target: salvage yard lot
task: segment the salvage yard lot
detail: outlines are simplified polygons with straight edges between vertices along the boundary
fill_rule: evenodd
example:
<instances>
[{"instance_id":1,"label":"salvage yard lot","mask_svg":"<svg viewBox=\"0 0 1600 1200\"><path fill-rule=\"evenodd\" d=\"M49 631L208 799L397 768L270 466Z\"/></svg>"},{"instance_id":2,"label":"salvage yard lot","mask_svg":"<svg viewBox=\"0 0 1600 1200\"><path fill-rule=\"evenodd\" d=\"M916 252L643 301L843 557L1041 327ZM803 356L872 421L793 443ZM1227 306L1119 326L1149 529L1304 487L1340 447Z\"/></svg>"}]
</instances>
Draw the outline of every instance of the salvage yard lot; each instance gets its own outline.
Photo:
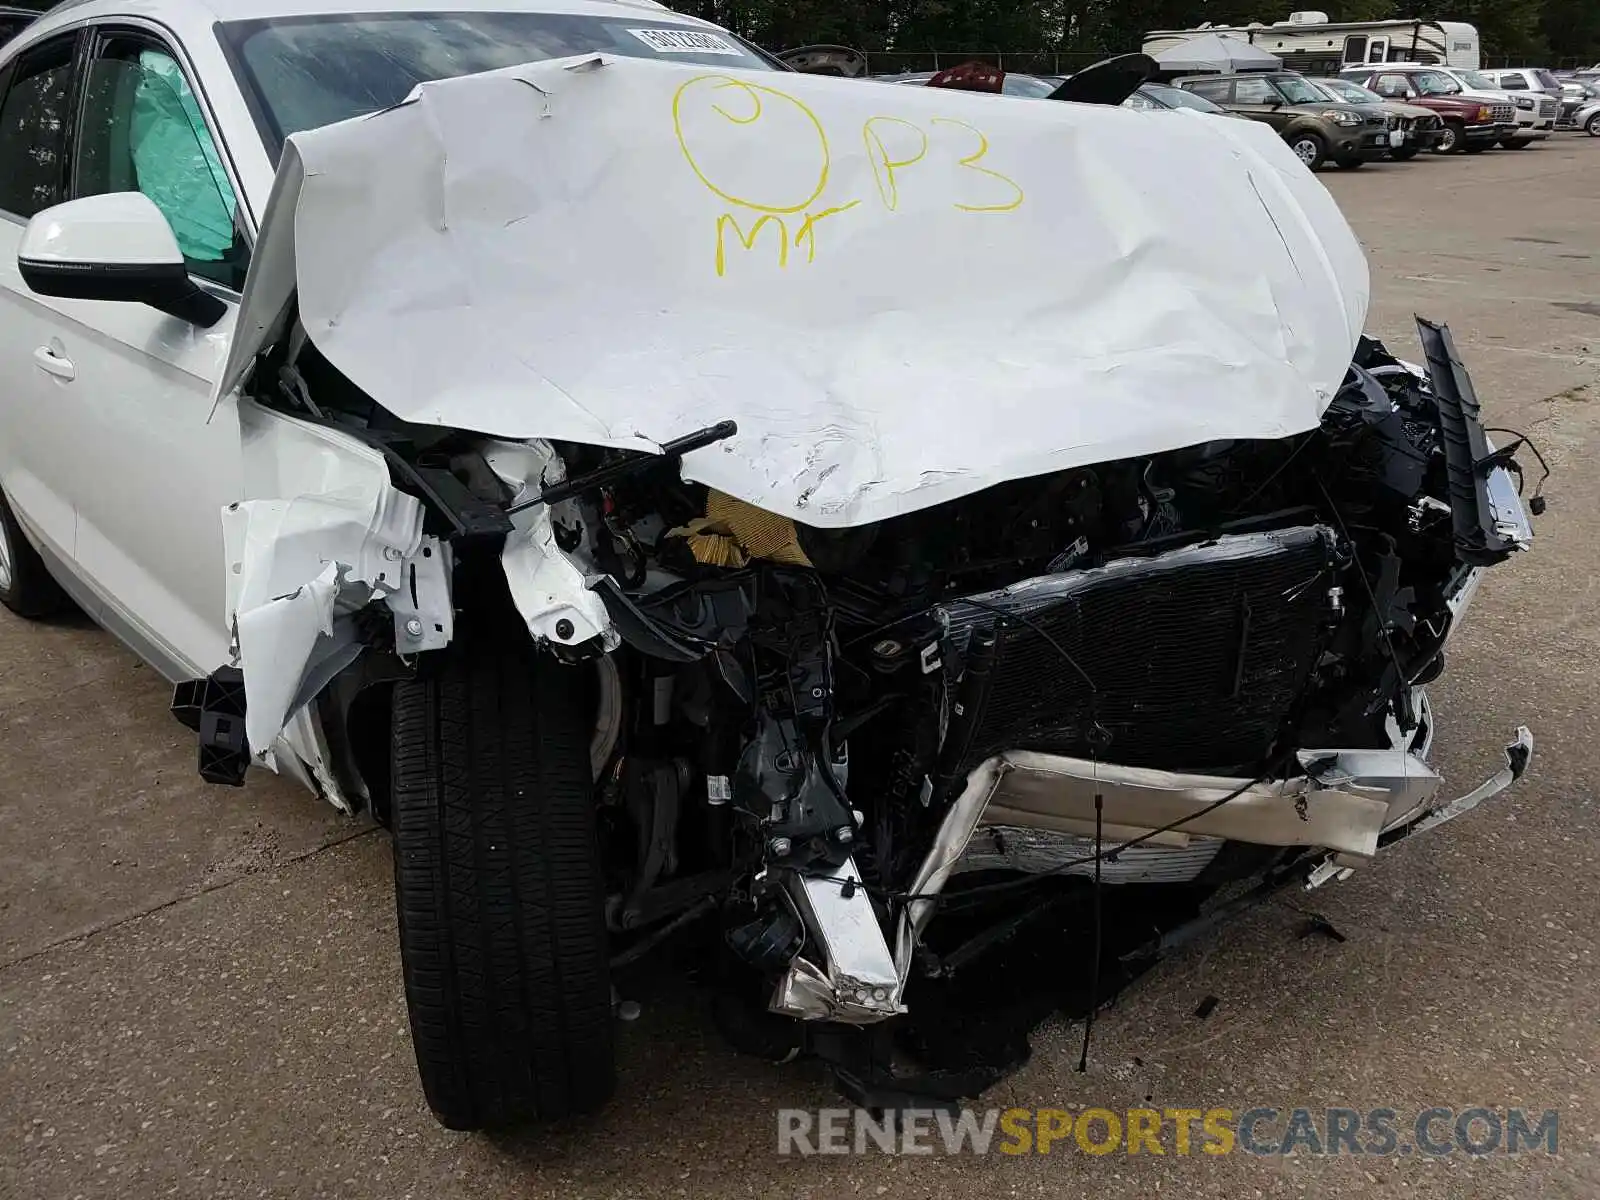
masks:
<instances>
[{"instance_id":1,"label":"salvage yard lot","mask_svg":"<svg viewBox=\"0 0 1600 1200\"><path fill-rule=\"evenodd\" d=\"M1423 1158L1086 1157L1065 1141L1050 1156L777 1158L776 1110L841 1104L817 1067L772 1067L737 1057L720 1042L691 983L633 983L644 1014L623 1029L618 1099L594 1121L500 1139L445 1133L427 1112L417 1085L400 985L388 847L381 833L266 775L237 792L200 784L191 736L166 715L167 687L86 620L34 627L0 616L0 1198L193 1196L898 1195L1213 1195L1592 1195L1600 1190L1600 1045L1593 1008L1600 986L1594 722L1600 636L1600 141L1567 134L1531 149L1322 174L1369 251L1375 293L1369 328L1414 358L1413 312L1450 323L1491 423L1530 432L1554 470L1534 552L1491 574L1433 696L1444 731L1435 754L1451 783L1469 786L1500 763L1499 750L1519 722L1533 726L1538 748L1529 777L1481 812L1397 850L1345 883L1282 900L1187 948L1139 982L1097 1021L1088 1074L1076 1073L1080 1026L1049 1025L1036 1037L1033 1063L984 1099L984 1105L1073 1108L1431 1107L1560 1109L1559 1155ZM1313 906L1348 940L1301 936ZM1204 1020L1193 1015L1205 996L1219 1001Z\"/></svg>"}]
</instances>

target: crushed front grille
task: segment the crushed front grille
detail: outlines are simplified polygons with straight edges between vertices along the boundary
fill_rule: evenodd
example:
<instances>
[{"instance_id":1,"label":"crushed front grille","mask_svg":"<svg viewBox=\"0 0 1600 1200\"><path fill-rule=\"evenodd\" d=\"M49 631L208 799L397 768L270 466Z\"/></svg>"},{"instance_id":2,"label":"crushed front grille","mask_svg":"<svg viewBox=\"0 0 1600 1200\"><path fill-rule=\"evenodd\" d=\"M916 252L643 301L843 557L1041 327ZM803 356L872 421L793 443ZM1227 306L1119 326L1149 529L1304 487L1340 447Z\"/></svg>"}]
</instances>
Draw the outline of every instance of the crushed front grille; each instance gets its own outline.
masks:
<instances>
[{"instance_id":1,"label":"crushed front grille","mask_svg":"<svg viewBox=\"0 0 1600 1200\"><path fill-rule=\"evenodd\" d=\"M1008 749L1034 749L1128 765L1177 770L1230 770L1254 766L1265 760L1306 684L1330 621L1335 568L1334 535L1326 526L1232 536L1150 557L1121 559L1096 569L1035 578L1011 587L949 603L941 611L954 643L973 660L978 630L992 630L996 638L989 684L976 706L960 769L963 773L991 754Z\"/></svg>"}]
</instances>

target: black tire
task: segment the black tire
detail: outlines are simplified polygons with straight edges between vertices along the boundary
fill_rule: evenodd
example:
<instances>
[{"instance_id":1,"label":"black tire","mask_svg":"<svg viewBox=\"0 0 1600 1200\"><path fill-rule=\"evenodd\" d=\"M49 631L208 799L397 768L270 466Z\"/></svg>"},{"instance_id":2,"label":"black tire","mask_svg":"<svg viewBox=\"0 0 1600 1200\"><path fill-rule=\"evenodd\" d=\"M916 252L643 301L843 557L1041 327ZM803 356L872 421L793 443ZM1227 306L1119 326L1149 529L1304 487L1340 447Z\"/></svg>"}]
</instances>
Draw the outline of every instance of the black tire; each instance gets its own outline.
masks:
<instances>
[{"instance_id":1,"label":"black tire","mask_svg":"<svg viewBox=\"0 0 1600 1200\"><path fill-rule=\"evenodd\" d=\"M1459 152L1465 140L1463 127L1459 123L1446 121L1440 139L1435 148L1435 152L1441 154L1453 154Z\"/></svg>"},{"instance_id":2,"label":"black tire","mask_svg":"<svg viewBox=\"0 0 1600 1200\"><path fill-rule=\"evenodd\" d=\"M1351 170L1359 168L1365 165L1365 160L1358 158L1353 159L1345 159L1337 160L1337 164L1341 169Z\"/></svg>"},{"instance_id":3,"label":"black tire","mask_svg":"<svg viewBox=\"0 0 1600 1200\"><path fill-rule=\"evenodd\" d=\"M1417 147L1406 147L1395 149L1390 152L1391 158L1397 161L1408 161L1417 157L1419 150Z\"/></svg>"},{"instance_id":4,"label":"black tire","mask_svg":"<svg viewBox=\"0 0 1600 1200\"><path fill-rule=\"evenodd\" d=\"M1600 112L1597 112L1589 118L1584 127L1585 132L1590 136L1596 137L1600 137Z\"/></svg>"},{"instance_id":5,"label":"black tire","mask_svg":"<svg viewBox=\"0 0 1600 1200\"><path fill-rule=\"evenodd\" d=\"M490 624L475 631L457 626L457 642L434 655L421 677L395 685L392 703L392 787L396 896L405 987L416 1057L427 1102L441 1123L451 1129L494 1128L594 1111L614 1090L613 1025L601 870L596 835L586 709L578 694L576 671L534 651L522 626Z\"/></svg>"},{"instance_id":6,"label":"black tire","mask_svg":"<svg viewBox=\"0 0 1600 1200\"><path fill-rule=\"evenodd\" d=\"M1479 154L1490 148L1492 144L1481 142L1464 142L1461 148L1462 153L1469 154Z\"/></svg>"},{"instance_id":7,"label":"black tire","mask_svg":"<svg viewBox=\"0 0 1600 1200\"><path fill-rule=\"evenodd\" d=\"M1324 163L1327 152L1326 142L1317 134L1309 131L1301 131L1286 136L1285 140L1296 155L1306 166L1308 170L1316 170Z\"/></svg>"},{"instance_id":8,"label":"black tire","mask_svg":"<svg viewBox=\"0 0 1600 1200\"><path fill-rule=\"evenodd\" d=\"M1531 139L1524 140L1506 139L1498 142L1498 146L1503 149L1510 150L1524 150L1533 144Z\"/></svg>"},{"instance_id":9,"label":"black tire","mask_svg":"<svg viewBox=\"0 0 1600 1200\"><path fill-rule=\"evenodd\" d=\"M22 531L4 495L0 492L0 603L23 618L38 619L50 616L69 608L71 601L49 573L42 560Z\"/></svg>"}]
</instances>

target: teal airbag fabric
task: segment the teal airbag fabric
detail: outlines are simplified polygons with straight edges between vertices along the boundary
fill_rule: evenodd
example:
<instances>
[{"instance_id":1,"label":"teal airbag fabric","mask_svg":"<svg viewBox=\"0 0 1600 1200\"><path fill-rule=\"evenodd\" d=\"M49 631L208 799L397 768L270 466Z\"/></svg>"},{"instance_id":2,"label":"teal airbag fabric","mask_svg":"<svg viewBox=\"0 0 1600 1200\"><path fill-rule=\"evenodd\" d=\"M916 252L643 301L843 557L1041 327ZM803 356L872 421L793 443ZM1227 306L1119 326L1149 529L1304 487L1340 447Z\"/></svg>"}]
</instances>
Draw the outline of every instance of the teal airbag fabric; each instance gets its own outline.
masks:
<instances>
[{"instance_id":1,"label":"teal airbag fabric","mask_svg":"<svg viewBox=\"0 0 1600 1200\"><path fill-rule=\"evenodd\" d=\"M139 190L149 197L167 218L186 259L210 262L222 260L234 241L234 196L198 105L175 61L161 52L146 51L140 55L140 73L133 104L130 141Z\"/></svg>"}]
</instances>

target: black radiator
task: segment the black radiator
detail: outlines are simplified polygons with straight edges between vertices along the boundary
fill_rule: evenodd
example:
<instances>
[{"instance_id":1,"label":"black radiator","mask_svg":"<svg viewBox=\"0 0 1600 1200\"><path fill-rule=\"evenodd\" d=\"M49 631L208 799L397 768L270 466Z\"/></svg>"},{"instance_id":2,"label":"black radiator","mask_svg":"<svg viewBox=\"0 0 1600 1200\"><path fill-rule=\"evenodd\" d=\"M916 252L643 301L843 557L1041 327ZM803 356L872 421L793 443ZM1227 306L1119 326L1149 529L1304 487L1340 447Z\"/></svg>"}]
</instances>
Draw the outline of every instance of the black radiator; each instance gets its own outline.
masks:
<instances>
[{"instance_id":1,"label":"black radiator","mask_svg":"<svg viewBox=\"0 0 1600 1200\"><path fill-rule=\"evenodd\" d=\"M1230 536L1146 558L1120 559L1096 569L1046 576L946 604L941 610L956 648L981 667L957 694L963 701L952 721L943 773L958 778L992 753L1012 749L1042 750L1125 765L1188 771L1232 772L1251 769L1264 761L1307 681L1334 620L1335 542L1331 529L1319 526Z\"/></svg>"}]
</instances>

